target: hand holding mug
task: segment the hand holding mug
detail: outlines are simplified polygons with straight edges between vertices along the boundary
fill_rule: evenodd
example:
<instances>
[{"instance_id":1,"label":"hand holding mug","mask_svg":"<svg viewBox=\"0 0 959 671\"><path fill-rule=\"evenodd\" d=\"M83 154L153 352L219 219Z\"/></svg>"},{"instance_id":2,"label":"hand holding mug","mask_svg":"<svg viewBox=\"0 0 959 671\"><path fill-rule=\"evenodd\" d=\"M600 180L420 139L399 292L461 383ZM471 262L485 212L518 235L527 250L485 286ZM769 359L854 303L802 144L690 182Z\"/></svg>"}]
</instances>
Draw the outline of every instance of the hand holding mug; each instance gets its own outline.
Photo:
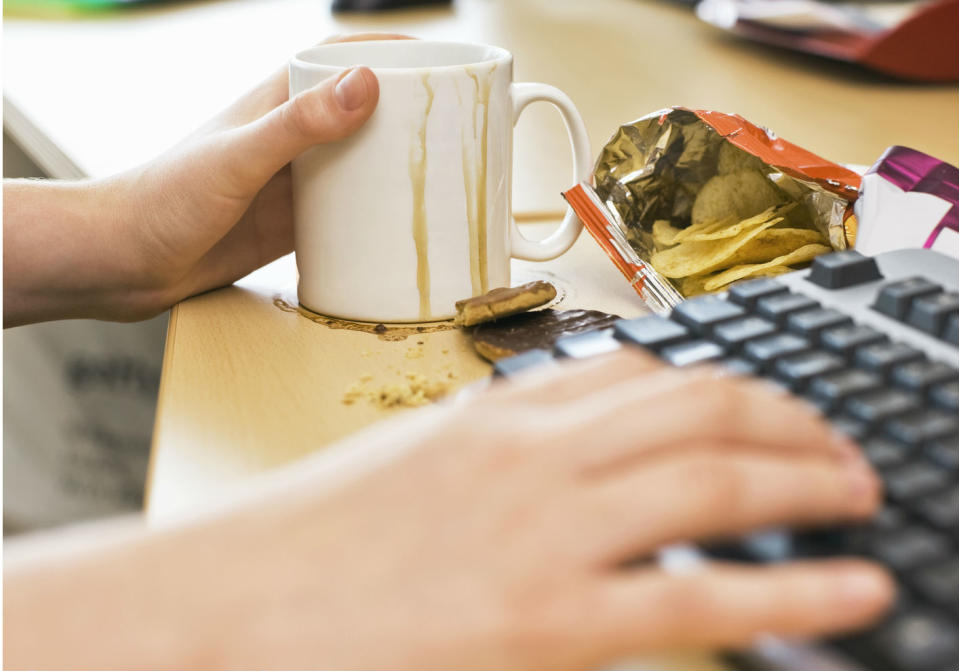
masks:
<instances>
[{"instance_id":1,"label":"hand holding mug","mask_svg":"<svg viewBox=\"0 0 959 671\"><path fill-rule=\"evenodd\" d=\"M290 161L304 150L319 144L337 141L359 130L376 108L379 90L376 78L369 69L360 67L345 70L289 100L288 69L284 67L170 150L147 163L111 177L80 182L10 181L4 184L4 326L54 319L88 317L124 321L147 318L190 296L227 285L293 249ZM333 41L400 38L393 35L371 34L337 38Z\"/></svg>"}]
</instances>

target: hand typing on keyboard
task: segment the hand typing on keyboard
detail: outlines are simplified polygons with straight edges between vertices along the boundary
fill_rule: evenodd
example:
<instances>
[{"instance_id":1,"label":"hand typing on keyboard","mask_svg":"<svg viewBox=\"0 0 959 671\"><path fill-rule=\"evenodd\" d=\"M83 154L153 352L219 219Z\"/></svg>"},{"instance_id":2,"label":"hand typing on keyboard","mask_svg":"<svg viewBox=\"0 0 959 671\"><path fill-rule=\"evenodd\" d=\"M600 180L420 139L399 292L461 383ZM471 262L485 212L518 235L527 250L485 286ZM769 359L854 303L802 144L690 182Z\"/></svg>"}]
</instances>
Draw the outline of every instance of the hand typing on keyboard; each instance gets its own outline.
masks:
<instances>
[{"instance_id":1,"label":"hand typing on keyboard","mask_svg":"<svg viewBox=\"0 0 959 671\"><path fill-rule=\"evenodd\" d=\"M34 562L5 550L5 661L31 659L17 668L130 668L142 655L136 613L149 613L143 634L154 641L156 622L164 622L164 641L191 641L190 659L203 660L203 668L171 663L166 668L418 670L422 669L584 671L624 656L677 647L728 647L748 645L762 632L803 637L864 627L887 609L894 591L885 571L867 560L836 558L763 566L713 562L676 574L650 561L664 545L734 537L762 527L858 521L874 513L879 501L879 483L858 449L806 405L755 380L718 376L714 368L671 368L637 349L552 366L521 374L466 402L437 407L357 437L333 453L320 454L269 480L269 489L240 509L144 539L120 553L113 547L88 554L85 561ZM91 664L79 664L76 646L37 644L25 658L23 645L33 637L98 641L69 635L86 622L121 633ZM55 596L60 604L31 619L31 609ZM120 578L125 589L100 590ZM196 629L217 634L211 639L194 635ZM177 599L150 597L156 591Z\"/></svg>"},{"instance_id":2,"label":"hand typing on keyboard","mask_svg":"<svg viewBox=\"0 0 959 671\"><path fill-rule=\"evenodd\" d=\"M826 531L770 530L730 543L708 543L701 549L711 557L769 564L783 561L849 555L872 558L888 566L897 583L896 608L873 630L814 646L778 644L757 647L745 660L750 668L774 671L959 671L959 260L922 248L889 252L872 259L852 251L818 257L810 270L733 285L726 294L697 297L679 304L668 317L650 316L616 323L613 328L561 339L553 352L533 351L497 363L498 374L510 377L530 367L561 357L581 359L631 346L651 352L674 366L711 363L731 374L761 377L811 404L840 431L861 442L869 460L881 473L887 495L878 516L866 524L836 526Z\"/></svg>"}]
</instances>

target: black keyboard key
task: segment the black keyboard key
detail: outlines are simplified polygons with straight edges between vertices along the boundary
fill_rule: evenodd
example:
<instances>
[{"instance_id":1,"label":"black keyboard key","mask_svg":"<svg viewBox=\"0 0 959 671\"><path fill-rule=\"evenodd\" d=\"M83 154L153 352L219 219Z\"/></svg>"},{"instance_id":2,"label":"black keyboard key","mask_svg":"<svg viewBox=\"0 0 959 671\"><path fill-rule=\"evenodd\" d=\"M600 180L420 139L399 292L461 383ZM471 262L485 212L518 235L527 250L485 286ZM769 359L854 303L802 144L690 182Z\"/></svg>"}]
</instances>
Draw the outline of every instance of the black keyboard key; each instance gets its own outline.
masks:
<instances>
[{"instance_id":1,"label":"black keyboard key","mask_svg":"<svg viewBox=\"0 0 959 671\"><path fill-rule=\"evenodd\" d=\"M840 415L830 420L834 428L854 441L862 441L867 438L870 432L869 425L862 421L847 415Z\"/></svg>"},{"instance_id":2,"label":"black keyboard key","mask_svg":"<svg viewBox=\"0 0 959 671\"><path fill-rule=\"evenodd\" d=\"M786 293L788 294L777 294L759 299L756 304L756 313L780 325L784 324L786 318L792 313L819 307L818 302L802 294Z\"/></svg>"},{"instance_id":3,"label":"black keyboard key","mask_svg":"<svg viewBox=\"0 0 959 671\"><path fill-rule=\"evenodd\" d=\"M776 325L765 319L755 316L748 316L743 318L730 321L717 325L714 329L712 338L730 350L737 350L745 343L750 340L775 333L777 329Z\"/></svg>"},{"instance_id":4,"label":"black keyboard key","mask_svg":"<svg viewBox=\"0 0 959 671\"><path fill-rule=\"evenodd\" d=\"M954 663L959 656L959 629L956 625L937 613L914 610L907 610L887 621L868 637L879 653L892 662L896 671L942 671L947 664Z\"/></svg>"},{"instance_id":5,"label":"black keyboard key","mask_svg":"<svg viewBox=\"0 0 959 671\"><path fill-rule=\"evenodd\" d=\"M874 517L870 520L869 525L870 528L882 531L889 531L903 527L907 522L908 518L905 512L901 509L889 503L884 503Z\"/></svg>"},{"instance_id":6,"label":"black keyboard key","mask_svg":"<svg viewBox=\"0 0 959 671\"><path fill-rule=\"evenodd\" d=\"M811 397L827 404L830 409L838 408L842 402L850 396L876 390L881 386L882 380L877 375L857 369L849 369L814 378L810 383L808 392Z\"/></svg>"},{"instance_id":7,"label":"black keyboard key","mask_svg":"<svg viewBox=\"0 0 959 671\"><path fill-rule=\"evenodd\" d=\"M911 526L876 535L873 540L871 549L877 558L897 572L907 571L948 558L950 549L948 539L937 532L918 526Z\"/></svg>"},{"instance_id":8,"label":"black keyboard key","mask_svg":"<svg viewBox=\"0 0 959 671\"><path fill-rule=\"evenodd\" d=\"M760 298L778 293L788 293L788 288L776 280L769 277L734 283L728 290L729 300L751 310Z\"/></svg>"},{"instance_id":9,"label":"black keyboard key","mask_svg":"<svg viewBox=\"0 0 959 671\"><path fill-rule=\"evenodd\" d=\"M915 503L914 509L920 516L931 524L946 531L952 531L954 535L959 533L959 486L954 484L951 488L935 493L921 499Z\"/></svg>"},{"instance_id":10,"label":"black keyboard key","mask_svg":"<svg viewBox=\"0 0 959 671\"><path fill-rule=\"evenodd\" d=\"M885 342L888 336L866 325L849 325L825 330L820 335L820 342L825 349L839 353L845 356L851 356L856 348L872 344Z\"/></svg>"},{"instance_id":11,"label":"black keyboard key","mask_svg":"<svg viewBox=\"0 0 959 671\"><path fill-rule=\"evenodd\" d=\"M885 469L901 465L906 462L910 452L907 448L902 445L880 437L869 439L863 443L862 447L869 462L877 469Z\"/></svg>"},{"instance_id":12,"label":"black keyboard key","mask_svg":"<svg viewBox=\"0 0 959 671\"><path fill-rule=\"evenodd\" d=\"M737 318L745 315L745 310L740 306L714 295L707 295L691 298L682 302L673 309L671 318L689 327L692 332L698 335L705 336L710 334L714 326L722 322Z\"/></svg>"},{"instance_id":13,"label":"black keyboard key","mask_svg":"<svg viewBox=\"0 0 959 671\"><path fill-rule=\"evenodd\" d=\"M953 314L948 319L943 333L941 337L947 342L955 346L959 347L959 314Z\"/></svg>"},{"instance_id":14,"label":"black keyboard key","mask_svg":"<svg viewBox=\"0 0 959 671\"><path fill-rule=\"evenodd\" d=\"M586 358L617 350L622 347L621 343L613 337L613 329L603 329L562 337L555 344L554 352L557 356L573 358Z\"/></svg>"},{"instance_id":15,"label":"black keyboard key","mask_svg":"<svg viewBox=\"0 0 959 671\"><path fill-rule=\"evenodd\" d=\"M760 370L758 365L753 362L741 357L734 356L725 359L721 361L721 366L728 374L736 376L755 376L759 374Z\"/></svg>"},{"instance_id":16,"label":"black keyboard key","mask_svg":"<svg viewBox=\"0 0 959 671\"><path fill-rule=\"evenodd\" d=\"M556 364L555 360L551 352L543 349L532 349L516 355L496 361L493 366L495 375L507 378L511 377L532 368L554 365Z\"/></svg>"},{"instance_id":17,"label":"black keyboard key","mask_svg":"<svg viewBox=\"0 0 959 671\"><path fill-rule=\"evenodd\" d=\"M929 397L933 404L943 409L959 413L959 380L934 386L929 391Z\"/></svg>"},{"instance_id":18,"label":"black keyboard key","mask_svg":"<svg viewBox=\"0 0 959 671\"><path fill-rule=\"evenodd\" d=\"M716 343L703 340L695 340L667 347L662 350L660 355L664 360L673 365L679 367L721 359L725 355L725 351Z\"/></svg>"},{"instance_id":19,"label":"black keyboard key","mask_svg":"<svg viewBox=\"0 0 959 671\"><path fill-rule=\"evenodd\" d=\"M916 461L900 467L886 471L884 479L886 492L891 499L902 502L913 500L923 496L937 492L949 486L951 479L948 473L932 464L922 461Z\"/></svg>"},{"instance_id":20,"label":"black keyboard key","mask_svg":"<svg viewBox=\"0 0 959 671\"><path fill-rule=\"evenodd\" d=\"M927 333L938 336L944 332L947 319L954 314L959 314L959 293L953 292L944 292L918 297L913 301L907 314L907 323Z\"/></svg>"},{"instance_id":21,"label":"black keyboard key","mask_svg":"<svg viewBox=\"0 0 959 671\"><path fill-rule=\"evenodd\" d=\"M840 289L880 279L882 278L875 260L853 250L849 250L820 256L814 259L811 271L806 279L812 283L828 289Z\"/></svg>"},{"instance_id":22,"label":"black keyboard key","mask_svg":"<svg viewBox=\"0 0 959 671\"><path fill-rule=\"evenodd\" d=\"M689 331L685 326L675 321L656 315L651 315L634 319L618 321L614 326L614 334L616 338L622 341L645 348L657 351L666 346L678 343L689 337Z\"/></svg>"},{"instance_id":23,"label":"black keyboard key","mask_svg":"<svg viewBox=\"0 0 959 671\"><path fill-rule=\"evenodd\" d=\"M911 581L917 592L931 602L949 609L959 610L959 554L946 561L926 567L915 572L911 577Z\"/></svg>"},{"instance_id":24,"label":"black keyboard key","mask_svg":"<svg viewBox=\"0 0 959 671\"><path fill-rule=\"evenodd\" d=\"M898 389L883 389L849 398L845 405L845 410L852 416L862 421L872 424L903 414L917 410L921 407L921 400L915 395Z\"/></svg>"},{"instance_id":25,"label":"black keyboard key","mask_svg":"<svg viewBox=\"0 0 959 671\"><path fill-rule=\"evenodd\" d=\"M918 447L930 441L959 433L959 417L936 410L923 410L889 420L885 427L885 433L892 438L907 445Z\"/></svg>"},{"instance_id":26,"label":"black keyboard key","mask_svg":"<svg viewBox=\"0 0 959 671\"><path fill-rule=\"evenodd\" d=\"M953 434L952 436L946 437L932 441L926 446L925 453L929 459L943 468L954 471L959 472L959 434Z\"/></svg>"},{"instance_id":27,"label":"black keyboard key","mask_svg":"<svg viewBox=\"0 0 959 671\"><path fill-rule=\"evenodd\" d=\"M802 390L810 380L818 376L840 370L845 364L844 359L832 353L821 351L811 351L783 357L774 363L774 373L778 379L786 384L791 390L796 391Z\"/></svg>"},{"instance_id":28,"label":"black keyboard key","mask_svg":"<svg viewBox=\"0 0 959 671\"><path fill-rule=\"evenodd\" d=\"M852 319L846 314L831 308L817 308L791 314L786 318L786 327L791 331L815 341L819 338L820 333L826 329L831 328L852 325Z\"/></svg>"},{"instance_id":29,"label":"black keyboard key","mask_svg":"<svg viewBox=\"0 0 959 671\"><path fill-rule=\"evenodd\" d=\"M931 361L915 361L899 365L891 369L890 378L893 383L904 388L917 393L925 393L931 386L959 379L959 370L941 362Z\"/></svg>"},{"instance_id":30,"label":"black keyboard key","mask_svg":"<svg viewBox=\"0 0 959 671\"><path fill-rule=\"evenodd\" d=\"M916 276L891 283L881 288L875 302L872 307L879 312L899 321L904 321L911 303L917 297L942 291L942 287L922 277Z\"/></svg>"},{"instance_id":31,"label":"black keyboard key","mask_svg":"<svg viewBox=\"0 0 959 671\"><path fill-rule=\"evenodd\" d=\"M894 366L924 359L924 354L919 350L903 343L880 343L865 346L855 350L855 362L857 366L881 375L887 375Z\"/></svg>"},{"instance_id":32,"label":"black keyboard key","mask_svg":"<svg viewBox=\"0 0 959 671\"><path fill-rule=\"evenodd\" d=\"M777 358L806 351L812 347L809 340L798 335L787 333L782 333L746 342L743 351L744 355L764 368L768 368Z\"/></svg>"}]
</instances>

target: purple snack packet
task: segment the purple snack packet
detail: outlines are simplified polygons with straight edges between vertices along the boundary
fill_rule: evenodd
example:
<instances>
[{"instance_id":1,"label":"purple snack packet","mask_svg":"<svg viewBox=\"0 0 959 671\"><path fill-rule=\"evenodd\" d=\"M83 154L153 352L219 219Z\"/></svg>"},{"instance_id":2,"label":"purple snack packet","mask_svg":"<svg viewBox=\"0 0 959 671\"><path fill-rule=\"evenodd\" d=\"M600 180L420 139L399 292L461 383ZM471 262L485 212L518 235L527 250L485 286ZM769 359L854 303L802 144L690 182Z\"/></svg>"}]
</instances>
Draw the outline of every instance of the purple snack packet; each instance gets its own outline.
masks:
<instances>
[{"instance_id":1,"label":"purple snack packet","mask_svg":"<svg viewBox=\"0 0 959 671\"><path fill-rule=\"evenodd\" d=\"M859 199L855 206L858 225L855 249L869 255L900 248L931 248L959 258L959 168L921 152L901 146L889 147L864 176Z\"/></svg>"}]
</instances>

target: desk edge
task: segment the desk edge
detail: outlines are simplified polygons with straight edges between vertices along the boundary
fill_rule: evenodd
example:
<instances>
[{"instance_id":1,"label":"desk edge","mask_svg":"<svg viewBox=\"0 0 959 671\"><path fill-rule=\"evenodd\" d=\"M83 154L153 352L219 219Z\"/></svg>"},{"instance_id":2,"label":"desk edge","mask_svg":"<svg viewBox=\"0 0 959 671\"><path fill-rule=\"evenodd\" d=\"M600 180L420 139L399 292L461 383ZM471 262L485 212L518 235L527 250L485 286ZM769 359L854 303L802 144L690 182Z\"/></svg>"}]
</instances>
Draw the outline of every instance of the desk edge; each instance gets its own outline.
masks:
<instances>
[{"instance_id":1,"label":"desk edge","mask_svg":"<svg viewBox=\"0 0 959 671\"><path fill-rule=\"evenodd\" d=\"M162 361L160 383L157 397L152 436L144 489L143 502L144 513L149 513L151 501L152 486L160 429L160 422L163 411L164 400L169 382L170 373L172 369L180 304L176 304L171 309L167 329Z\"/></svg>"}]
</instances>

